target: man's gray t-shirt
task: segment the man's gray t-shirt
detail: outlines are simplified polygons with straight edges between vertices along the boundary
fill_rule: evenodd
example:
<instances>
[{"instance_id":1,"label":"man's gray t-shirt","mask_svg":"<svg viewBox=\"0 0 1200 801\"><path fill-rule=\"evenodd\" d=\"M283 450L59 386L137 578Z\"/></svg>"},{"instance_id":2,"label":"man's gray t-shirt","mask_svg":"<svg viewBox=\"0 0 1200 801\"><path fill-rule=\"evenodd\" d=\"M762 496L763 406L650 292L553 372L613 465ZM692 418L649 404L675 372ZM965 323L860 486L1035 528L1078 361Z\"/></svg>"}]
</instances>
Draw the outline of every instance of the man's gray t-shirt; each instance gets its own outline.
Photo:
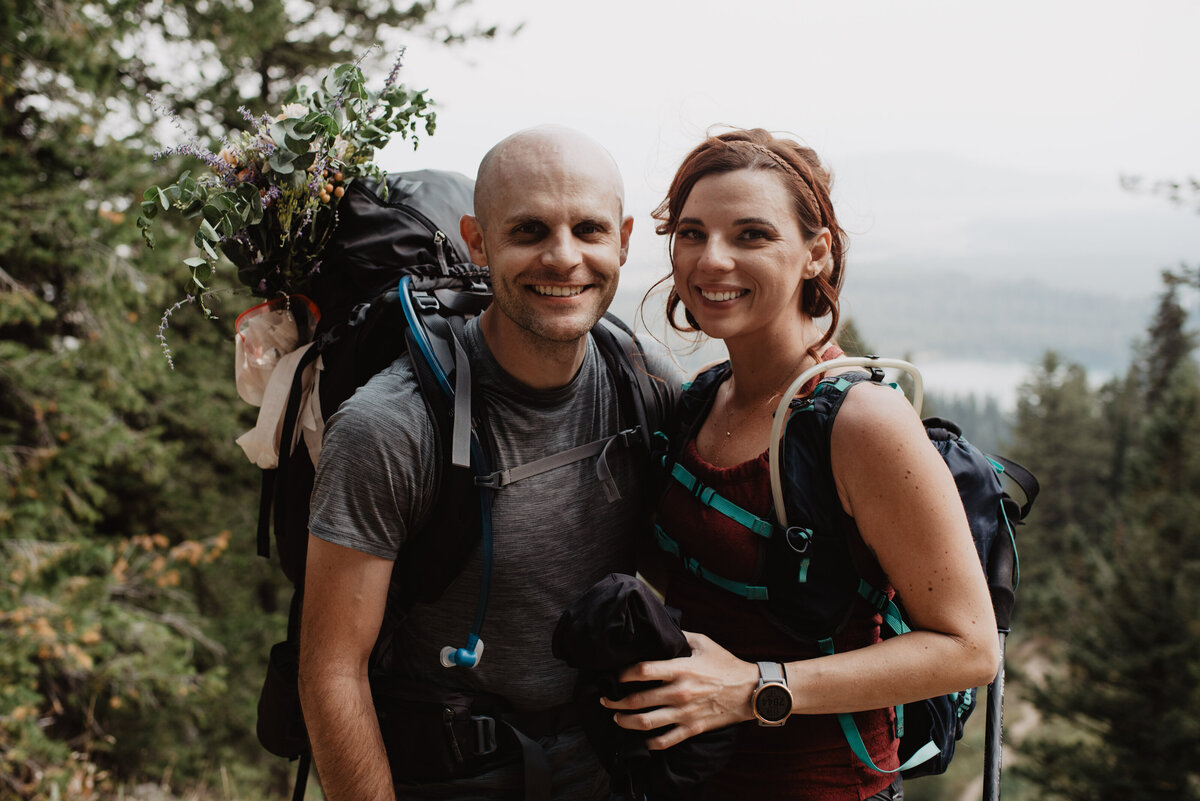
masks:
<instances>
[{"instance_id":1,"label":"man's gray t-shirt","mask_svg":"<svg viewBox=\"0 0 1200 801\"><path fill-rule=\"evenodd\" d=\"M605 457L622 499L610 503L598 475L595 455L512 484L495 492L493 509L494 551L491 589L482 639L486 646L476 669L442 668L438 657L443 646L463 647L477 609L482 561L479 547L437 603L414 605L396 638L398 668L409 677L428 680L444 686L499 694L520 710L544 709L570 701L576 674L551 654L551 634L561 612L593 583L611 572L632 572L635 536L646 531L646 487L639 487L632 450L614 443ZM435 472L439 459L427 410L406 355L358 390L329 421L311 503L310 530L319 538L388 559L395 559L407 536L429 519ZM542 391L523 385L499 368L474 319L466 326L465 346L494 441L495 470L509 469L614 434L622 429L615 384L594 341L589 336L585 358L575 378L564 387ZM552 763L563 767L571 775L555 776L555 797L605 798L607 781L579 732L569 732L546 746ZM650 372L667 378L655 384L667 399L678 385L677 371L664 357L650 359ZM459 782L452 797L463 797L469 783Z\"/></svg>"}]
</instances>

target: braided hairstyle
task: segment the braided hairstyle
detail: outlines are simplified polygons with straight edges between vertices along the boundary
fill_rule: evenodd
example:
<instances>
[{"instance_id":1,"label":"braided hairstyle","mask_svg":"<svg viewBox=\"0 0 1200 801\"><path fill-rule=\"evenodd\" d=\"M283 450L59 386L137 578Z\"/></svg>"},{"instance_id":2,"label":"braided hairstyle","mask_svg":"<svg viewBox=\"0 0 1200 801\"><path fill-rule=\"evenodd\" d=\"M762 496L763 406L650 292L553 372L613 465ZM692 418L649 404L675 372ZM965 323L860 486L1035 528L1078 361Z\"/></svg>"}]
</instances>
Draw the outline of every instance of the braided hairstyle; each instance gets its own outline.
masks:
<instances>
[{"instance_id":1,"label":"braided hairstyle","mask_svg":"<svg viewBox=\"0 0 1200 801\"><path fill-rule=\"evenodd\" d=\"M774 171L790 194L801 230L807 241L823 227L831 233L831 265L813 278L804 282L801 294L801 310L814 319L830 316L830 323L823 337L807 350L818 361L821 350L833 337L839 322L839 294L842 284L847 236L837 221L830 197L832 177L815 152L790 139L777 137L762 128L733 130L709 137L688 154L678 169L665 198L652 213L658 234L668 236L672 263L674 258L674 237L682 210L695 184L703 177L745 169ZM673 287L667 302L667 319L672 328L684 332L699 332L700 328L691 313L684 309L687 326L680 325L675 317L682 300Z\"/></svg>"}]
</instances>

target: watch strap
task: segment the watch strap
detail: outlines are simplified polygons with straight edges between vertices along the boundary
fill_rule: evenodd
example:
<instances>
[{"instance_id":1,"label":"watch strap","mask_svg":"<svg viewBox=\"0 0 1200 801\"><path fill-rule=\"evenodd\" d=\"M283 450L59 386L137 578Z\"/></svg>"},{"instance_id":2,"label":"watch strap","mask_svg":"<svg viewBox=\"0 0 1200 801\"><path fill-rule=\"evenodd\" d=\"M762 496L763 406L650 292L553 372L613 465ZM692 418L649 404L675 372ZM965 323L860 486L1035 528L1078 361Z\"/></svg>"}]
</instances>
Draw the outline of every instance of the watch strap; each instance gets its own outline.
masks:
<instances>
[{"instance_id":1,"label":"watch strap","mask_svg":"<svg viewBox=\"0 0 1200 801\"><path fill-rule=\"evenodd\" d=\"M760 685L769 682L786 684L786 677L782 663L776 662L768 662L764 661L757 663L760 675Z\"/></svg>"}]
</instances>

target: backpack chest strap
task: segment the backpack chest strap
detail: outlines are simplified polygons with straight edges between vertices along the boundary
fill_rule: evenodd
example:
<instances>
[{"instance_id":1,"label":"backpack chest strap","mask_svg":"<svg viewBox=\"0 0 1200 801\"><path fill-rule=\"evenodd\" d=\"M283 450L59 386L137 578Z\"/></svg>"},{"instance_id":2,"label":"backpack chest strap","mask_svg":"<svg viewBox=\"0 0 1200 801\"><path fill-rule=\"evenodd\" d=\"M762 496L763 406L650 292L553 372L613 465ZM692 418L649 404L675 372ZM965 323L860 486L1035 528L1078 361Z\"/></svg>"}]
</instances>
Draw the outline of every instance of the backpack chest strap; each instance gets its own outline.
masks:
<instances>
[{"instance_id":1,"label":"backpack chest strap","mask_svg":"<svg viewBox=\"0 0 1200 801\"><path fill-rule=\"evenodd\" d=\"M637 441L638 428L621 431L616 434L537 459L519 466L493 472L475 479L476 486L497 490L522 480L554 470L599 455L596 467L597 478L605 489L606 495L610 502L617 500L621 497L607 460L609 449L615 442L627 446Z\"/></svg>"},{"instance_id":2,"label":"backpack chest strap","mask_svg":"<svg viewBox=\"0 0 1200 801\"><path fill-rule=\"evenodd\" d=\"M658 547L665 552L677 557L686 569L694 575L734 594L752 601L765 601L769 599L768 587L733 580L720 575L704 567L698 560L684 552L677 541L670 537L659 525L655 524L655 531Z\"/></svg>"},{"instance_id":3,"label":"backpack chest strap","mask_svg":"<svg viewBox=\"0 0 1200 801\"><path fill-rule=\"evenodd\" d=\"M775 530L774 525L744 509L720 495L714 489L703 484L677 461L672 467L671 474L674 479L692 494L698 501L764 538L770 539Z\"/></svg>"}]
</instances>

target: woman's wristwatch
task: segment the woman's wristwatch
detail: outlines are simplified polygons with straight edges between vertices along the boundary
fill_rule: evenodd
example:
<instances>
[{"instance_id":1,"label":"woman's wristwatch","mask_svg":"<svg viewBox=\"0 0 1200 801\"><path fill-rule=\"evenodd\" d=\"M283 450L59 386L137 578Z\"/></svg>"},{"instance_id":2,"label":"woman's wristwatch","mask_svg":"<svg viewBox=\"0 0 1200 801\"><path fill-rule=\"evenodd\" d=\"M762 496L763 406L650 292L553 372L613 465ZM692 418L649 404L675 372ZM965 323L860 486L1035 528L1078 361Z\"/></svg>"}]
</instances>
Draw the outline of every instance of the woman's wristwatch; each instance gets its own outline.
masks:
<instances>
[{"instance_id":1,"label":"woman's wristwatch","mask_svg":"<svg viewBox=\"0 0 1200 801\"><path fill-rule=\"evenodd\" d=\"M775 727L784 725L792 710L793 698L787 684L783 664L775 662L758 662L760 678L751 698L752 710L760 726Z\"/></svg>"}]
</instances>

